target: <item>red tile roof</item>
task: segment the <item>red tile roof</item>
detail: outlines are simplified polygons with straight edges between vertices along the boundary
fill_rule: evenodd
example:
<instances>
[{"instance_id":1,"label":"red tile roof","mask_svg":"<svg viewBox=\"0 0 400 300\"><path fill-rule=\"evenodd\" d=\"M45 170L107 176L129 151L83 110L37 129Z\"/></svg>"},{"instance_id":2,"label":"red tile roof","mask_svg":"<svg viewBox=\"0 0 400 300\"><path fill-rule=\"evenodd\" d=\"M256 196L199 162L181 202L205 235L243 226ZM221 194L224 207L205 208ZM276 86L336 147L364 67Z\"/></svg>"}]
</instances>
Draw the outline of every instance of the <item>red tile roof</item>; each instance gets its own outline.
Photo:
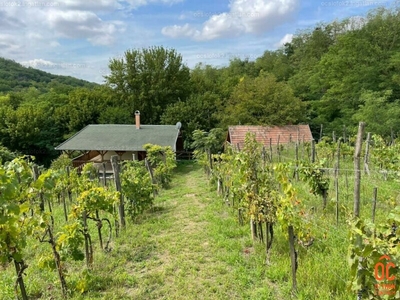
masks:
<instances>
[{"instance_id":1,"label":"red tile roof","mask_svg":"<svg viewBox=\"0 0 400 300\"><path fill-rule=\"evenodd\" d=\"M295 142L299 139L299 142L311 142L313 139L311 131L308 125L297 125L275 126L253 126L239 125L237 126L230 126L228 129L228 134L227 141L236 147L238 143L240 148L242 148L244 144L245 137L247 132L253 132L256 136L256 140L266 146L269 146L271 138L271 145L278 145L278 137L279 139L279 144L286 144L290 142L290 141Z\"/></svg>"}]
</instances>

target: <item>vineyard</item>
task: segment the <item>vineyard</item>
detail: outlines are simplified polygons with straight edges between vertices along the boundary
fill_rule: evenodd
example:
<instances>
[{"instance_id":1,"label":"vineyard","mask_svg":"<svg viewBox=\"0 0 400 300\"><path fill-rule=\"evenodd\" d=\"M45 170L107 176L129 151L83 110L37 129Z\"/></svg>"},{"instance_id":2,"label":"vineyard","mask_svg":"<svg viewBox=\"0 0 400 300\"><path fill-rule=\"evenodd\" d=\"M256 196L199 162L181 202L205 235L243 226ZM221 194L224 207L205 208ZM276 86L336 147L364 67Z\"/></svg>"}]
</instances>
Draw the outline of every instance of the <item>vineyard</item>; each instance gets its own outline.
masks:
<instances>
[{"instance_id":1,"label":"vineyard","mask_svg":"<svg viewBox=\"0 0 400 300\"><path fill-rule=\"evenodd\" d=\"M62 158L54 162L51 169L45 170L36 166L30 157L20 157L0 167L1 190L0 239L0 299L158 299L290 299L396 299L400 297L397 273L399 263L398 238L400 179L400 146L393 141L390 145L378 136L369 134L359 148L356 138L326 139L309 144L297 140L288 145L268 148L257 143L254 136L247 135L244 146L226 145L225 153L211 154L212 135L196 134L196 163L179 163L176 171L172 150L148 145L148 160L121 163L114 161L114 178L110 181L89 163L79 175L70 167L68 159ZM381 261L383 256L389 256L390 262Z\"/></svg>"},{"instance_id":2,"label":"vineyard","mask_svg":"<svg viewBox=\"0 0 400 300\"><path fill-rule=\"evenodd\" d=\"M66 298L75 290L83 294L87 288L85 277L78 276L73 283L75 289L68 288L69 262L81 262L80 268L92 273L93 266L96 262L94 252L96 241L99 251L112 252L112 237L118 237L121 232L126 230L126 222L133 221L140 214L151 207L157 190L169 185L172 170L176 165L174 154L170 148L150 144L145 146L148 155L145 161L126 161L121 165L118 161L118 156L113 156L111 160L114 174L113 182L107 182L104 167L101 181L99 175L100 171L91 163L86 164L78 175L76 169L71 168L71 160L62 156L53 163L52 169L42 170L32 161L33 157L20 157L2 165L0 169L1 180L0 189L0 258L1 268L9 272L13 264L15 273L13 277L8 273L2 272L1 285L1 297L8 299L18 298L27 299L40 297L43 291L34 296L27 291L25 281L30 279L29 272L32 268L53 270L57 274L58 290L55 294Z\"/></svg>"},{"instance_id":3,"label":"vineyard","mask_svg":"<svg viewBox=\"0 0 400 300\"><path fill-rule=\"evenodd\" d=\"M400 177L400 147L392 140L389 146L381 137L368 133L367 140L363 143L365 123L360 123L359 133L356 138L325 139L317 143L301 143L299 138L288 146L278 145L276 149L258 144L254 135L248 133L243 146L237 145L227 145L223 154L213 155L206 149L213 133L207 136L197 132L201 146L195 154L221 198L237 217L239 225L250 224L249 232L254 241L263 245L267 272L280 273L279 280L290 281L292 295L303 296L307 299L355 299L400 299L399 280L397 274L399 259L399 237L398 226L400 219L399 201L400 197L399 181ZM284 242L280 239L286 240L286 249L282 248ZM282 274L275 270L286 270ZM282 251L287 253L286 257L282 255Z\"/></svg>"}]
</instances>

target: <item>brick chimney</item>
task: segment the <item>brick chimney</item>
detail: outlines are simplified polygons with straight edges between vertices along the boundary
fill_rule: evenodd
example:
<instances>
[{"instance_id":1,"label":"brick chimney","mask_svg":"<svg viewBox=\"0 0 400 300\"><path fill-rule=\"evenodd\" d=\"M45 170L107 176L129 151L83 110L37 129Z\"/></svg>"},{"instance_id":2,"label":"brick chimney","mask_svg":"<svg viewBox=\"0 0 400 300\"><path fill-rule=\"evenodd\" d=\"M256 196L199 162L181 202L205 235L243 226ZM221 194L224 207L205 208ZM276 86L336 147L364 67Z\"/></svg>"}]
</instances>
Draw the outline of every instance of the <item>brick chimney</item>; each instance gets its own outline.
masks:
<instances>
[{"instance_id":1,"label":"brick chimney","mask_svg":"<svg viewBox=\"0 0 400 300\"><path fill-rule=\"evenodd\" d=\"M140 111L136 110L138 111L135 111L135 119L136 129L140 129Z\"/></svg>"}]
</instances>

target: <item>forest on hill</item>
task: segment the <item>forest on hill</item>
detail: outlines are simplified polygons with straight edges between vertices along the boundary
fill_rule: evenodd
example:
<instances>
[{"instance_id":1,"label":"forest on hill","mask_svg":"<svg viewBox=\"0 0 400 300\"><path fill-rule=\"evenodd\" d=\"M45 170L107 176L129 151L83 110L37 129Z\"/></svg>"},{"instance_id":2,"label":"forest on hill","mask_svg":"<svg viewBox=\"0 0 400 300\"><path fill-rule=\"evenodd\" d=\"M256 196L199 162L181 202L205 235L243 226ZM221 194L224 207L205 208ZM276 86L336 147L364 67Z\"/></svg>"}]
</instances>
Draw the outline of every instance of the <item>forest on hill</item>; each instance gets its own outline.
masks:
<instances>
[{"instance_id":1,"label":"forest on hill","mask_svg":"<svg viewBox=\"0 0 400 300\"><path fill-rule=\"evenodd\" d=\"M47 92L52 89L61 90L67 90L78 87L95 87L97 84L69 76L56 75L36 69L29 67L25 67L15 61L3 58L0 57L0 92L4 93L21 91L27 88L33 87L43 92Z\"/></svg>"},{"instance_id":2,"label":"forest on hill","mask_svg":"<svg viewBox=\"0 0 400 300\"><path fill-rule=\"evenodd\" d=\"M40 163L48 163L58 155L53 147L89 124L104 123L125 124L134 123L134 110L140 110L143 124L174 124L180 120L183 125L187 149L191 142L191 134L195 129L206 130L240 124L263 124L274 125L308 123L318 139L321 124L326 135L331 135L334 130L340 135L345 127L350 134L360 120L367 122L367 130L383 136L397 135L400 130L400 17L400 7L390 8L380 8L369 12L366 16L327 23L296 33L291 42L274 51L265 51L263 55L254 60L235 58L225 67L216 67L200 63L191 70L183 63L182 56L174 50L161 47L127 50L122 58L111 58L109 63L110 75L105 77L104 85L87 84L83 81L53 75L30 68L20 68L13 62L0 58L0 143L12 151L35 155Z\"/></svg>"}]
</instances>

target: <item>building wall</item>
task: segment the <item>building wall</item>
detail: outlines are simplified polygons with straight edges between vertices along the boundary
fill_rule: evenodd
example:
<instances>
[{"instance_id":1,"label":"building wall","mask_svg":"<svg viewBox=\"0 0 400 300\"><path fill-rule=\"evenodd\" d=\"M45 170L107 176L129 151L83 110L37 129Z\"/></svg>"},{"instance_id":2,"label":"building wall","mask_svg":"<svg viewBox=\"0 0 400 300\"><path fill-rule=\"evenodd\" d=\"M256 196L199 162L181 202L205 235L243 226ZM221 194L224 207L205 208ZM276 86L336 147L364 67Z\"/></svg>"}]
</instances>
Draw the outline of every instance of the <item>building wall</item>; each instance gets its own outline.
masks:
<instances>
[{"instance_id":1,"label":"building wall","mask_svg":"<svg viewBox=\"0 0 400 300\"><path fill-rule=\"evenodd\" d=\"M138 157L138 152L136 151L127 151L121 156L121 160L132 160L133 158L133 154L135 154L135 158L137 161ZM104 160L108 160L107 161L111 160L111 156L118 155L115 151L108 151L104 156Z\"/></svg>"}]
</instances>

